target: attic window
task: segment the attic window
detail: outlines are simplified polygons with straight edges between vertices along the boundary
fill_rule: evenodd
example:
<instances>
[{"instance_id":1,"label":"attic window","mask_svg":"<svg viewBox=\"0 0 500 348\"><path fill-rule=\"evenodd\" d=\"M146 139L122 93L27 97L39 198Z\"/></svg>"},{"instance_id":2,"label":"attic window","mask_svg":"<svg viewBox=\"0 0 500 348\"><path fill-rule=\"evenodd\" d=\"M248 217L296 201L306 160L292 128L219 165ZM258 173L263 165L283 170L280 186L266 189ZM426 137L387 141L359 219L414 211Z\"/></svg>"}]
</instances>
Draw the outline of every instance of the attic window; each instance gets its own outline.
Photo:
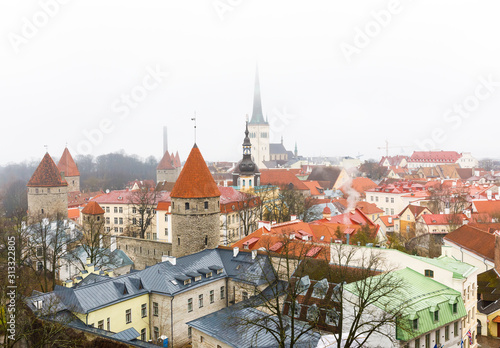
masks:
<instances>
[{"instance_id":1,"label":"attic window","mask_svg":"<svg viewBox=\"0 0 500 348\"><path fill-rule=\"evenodd\" d=\"M35 308L39 310L42 309L43 303L43 301L41 300L35 300L37 301L33 301L33 304Z\"/></svg>"},{"instance_id":2,"label":"attic window","mask_svg":"<svg viewBox=\"0 0 500 348\"><path fill-rule=\"evenodd\" d=\"M433 278L434 277L434 273L433 270L428 270L427 268L424 272L425 277Z\"/></svg>"},{"instance_id":3,"label":"attic window","mask_svg":"<svg viewBox=\"0 0 500 348\"><path fill-rule=\"evenodd\" d=\"M414 318L416 319L411 320L411 326L414 331L417 331L419 327L419 323L418 318Z\"/></svg>"},{"instance_id":4,"label":"attic window","mask_svg":"<svg viewBox=\"0 0 500 348\"><path fill-rule=\"evenodd\" d=\"M458 310L458 304L456 301L454 304L453 302L452 308L452 312L453 314L457 314Z\"/></svg>"},{"instance_id":5,"label":"attic window","mask_svg":"<svg viewBox=\"0 0 500 348\"><path fill-rule=\"evenodd\" d=\"M124 295L128 294L128 291L126 286L124 283L124 288L123 293Z\"/></svg>"},{"instance_id":6,"label":"attic window","mask_svg":"<svg viewBox=\"0 0 500 348\"><path fill-rule=\"evenodd\" d=\"M200 281L201 280L201 276L197 276L196 278L195 276L195 281Z\"/></svg>"},{"instance_id":7,"label":"attic window","mask_svg":"<svg viewBox=\"0 0 500 348\"><path fill-rule=\"evenodd\" d=\"M188 279L184 280L184 285L187 285L191 283L191 279Z\"/></svg>"},{"instance_id":8,"label":"attic window","mask_svg":"<svg viewBox=\"0 0 500 348\"><path fill-rule=\"evenodd\" d=\"M433 316L434 322L438 322L439 320L439 311L437 308L434 312Z\"/></svg>"},{"instance_id":9,"label":"attic window","mask_svg":"<svg viewBox=\"0 0 500 348\"><path fill-rule=\"evenodd\" d=\"M239 270L241 268L241 264L239 264L236 266L236 270Z\"/></svg>"},{"instance_id":10,"label":"attic window","mask_svg":"<svg viewBox=\"0 0 500 348\"><path fill-rule=\"evenodd\" d=\"M221 269L219 269L217 270L217 274L221 274L223 271L222 267Z\"/></svg>"},{"instance_id":11,"label":"attic window","mask_svg":"<svg viewBox=\"0 0 500 348\"><path fill-rule=\"evenodd\" d=\"M171 280L171 283L174 285L178 285L177 281L175 280Z\"/></svg>"},{"instance_id":12,"label":"attic window","mask_svg":"<svg viewBox=\"0 0 500 348\"><path fill-rule=\"evenodd\" d=\"M206 274L206 278L212 277L212 272L210 272Z\"/></svg>"}]
</instances>

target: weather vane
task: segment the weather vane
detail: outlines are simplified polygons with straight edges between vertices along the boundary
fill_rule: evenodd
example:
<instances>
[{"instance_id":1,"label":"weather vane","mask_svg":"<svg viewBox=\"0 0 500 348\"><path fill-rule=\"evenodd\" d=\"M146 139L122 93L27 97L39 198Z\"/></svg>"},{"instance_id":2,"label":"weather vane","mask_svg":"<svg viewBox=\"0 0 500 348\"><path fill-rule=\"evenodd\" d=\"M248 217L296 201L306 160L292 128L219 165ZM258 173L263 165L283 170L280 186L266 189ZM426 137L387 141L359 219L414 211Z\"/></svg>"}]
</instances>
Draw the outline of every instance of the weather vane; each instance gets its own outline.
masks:
<instances>
[{"instance_id":1,"label":"weather vane","mask_svg":"<svg viewBox=\"0 0 500 348\"><path fill-rule=\"evenodd\" d=\"M194 117L190 119L193 121L194 121L194 141L196 145L196 110L194 113Z\"/></svg>"}]
</instances>

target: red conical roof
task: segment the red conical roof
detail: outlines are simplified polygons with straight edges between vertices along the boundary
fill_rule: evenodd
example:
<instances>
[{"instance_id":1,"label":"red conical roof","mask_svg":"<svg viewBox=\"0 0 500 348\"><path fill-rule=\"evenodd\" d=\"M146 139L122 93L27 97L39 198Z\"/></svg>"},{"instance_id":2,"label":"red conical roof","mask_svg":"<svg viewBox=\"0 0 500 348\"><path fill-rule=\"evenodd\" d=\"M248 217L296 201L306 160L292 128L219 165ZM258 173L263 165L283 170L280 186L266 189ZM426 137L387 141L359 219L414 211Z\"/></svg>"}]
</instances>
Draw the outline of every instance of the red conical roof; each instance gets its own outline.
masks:
<instances>
[{"instance_id":1,"label":"red conical roof","mask_svg":"<svg viewBox=\"0 0 500 348\"><path fill-rule=\"evenodd\" d=\"M172 159L167 150L157 167L157 170L167 170L175 168L172 165Z\"/></svg>"},{"instance_id":2,"label":"red conical roof","mask_svg":"<svg viewBox=\"0 0 500 348\"><path fill-rule=\"evenodd\" d=\"M205 162L203 157L196 144L195 144L191 151L181 172L171 192L171 197L180 198L199 198L218 197L220 196L220 192Z\"/></svg>"},{"instance_id":3,"label":"red conical roof","mask_svg":"<svg viewBox=\"0 0 500 348\"><path fill-rule=\"evenodd\" d=\"M62 156L57 165L59 172L64 172L64 175L68 177L79 176L80 176L80 174L76 164L73 159L67 147L64 151L62 155Z\"/></svg>"},{"instance_id":4,"label":"red conical roof","mask_svg":"<svg viewBox=\"0 0 500 348\"><path fill-rule=\"evenodd\" d=\"M105 212L98 203L94 201L91 201L83 208L82 213L82 214L93 215L101 215L105 213Z\"/></svg>"},{"instance_id":5,"label":"red conical roof","mask_svg":"<svg viewBox=\"0 0 500 348\"><path fill-rule=\"evenodd\" d=\"M181 163L180 158L177 150L175 157L172 154L173 160L173 164L175 168L179 168L181 167Z\"/></svg>"},{"instance_id":6,"label":"red conical roof","mask_svg":"<svg viewBox=\"0 0 500 348\"><path fill-rule=\"evenodd\" d=\"M63 179L62 179L58 168L53 160L50 155L46 153L42 160L29 181L27 185L29 187L53 187L68 186L67 182Z\"/></svg>"}]
</instances>

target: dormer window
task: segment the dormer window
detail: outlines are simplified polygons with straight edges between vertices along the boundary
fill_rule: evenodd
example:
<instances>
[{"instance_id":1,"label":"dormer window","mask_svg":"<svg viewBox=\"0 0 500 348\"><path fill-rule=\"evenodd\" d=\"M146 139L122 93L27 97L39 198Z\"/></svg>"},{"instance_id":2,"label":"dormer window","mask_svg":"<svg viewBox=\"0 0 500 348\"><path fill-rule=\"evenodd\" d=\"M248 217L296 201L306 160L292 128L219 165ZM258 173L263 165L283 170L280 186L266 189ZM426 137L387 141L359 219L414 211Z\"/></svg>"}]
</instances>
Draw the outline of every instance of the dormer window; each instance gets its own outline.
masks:
<instances>
[{"instance_id":1,"label":"dormer window","mask_svg":"<svg viewBox=\"0 0 500 348\"><path fill-rule=\"evenodd\" d=\"M206 274L206 278L208 278L212 277L212 272L210 272Z\"/></svg>"},{"instance_id":2,"label":"dormer window","mask_svg":"<svg viewBox=\"0 0 500 348\"><path fill-rule=\"evenodd\" d=\"M453 302L452 309L453 314L457 314L458 310L458 305L456 302L454 304Z\"/></svg>"},{"instance_id":3,"label":"dormer window","mask_svg":"<svg viewBox=\"0 0 500 348\"><path fill-rule=\"evenodd\" d=\"M221 269L219 269L217 270L217 274L221 274L223 271L222 267Z\"/></svg>"},{"instance_id":4,"label":"dormer window","mask_svg":"<svg viewBox=\"0 0 500 348\"><path fill-rule=\"evenodd\" d=\"M195 281L200 281L201 280L201 276L197 276L196 278L195 276Z\"/></svg>"},{"instance_id":5,"label":"dormer window","mask_svg":"<svg viewBox=\"0 0 500 348\"><path fill-rule=\"evenodd\" d=\"M428 270L427 268L424 272L425 277L433 278L434 277L434 273L433 270Z\"/></svg>"},{"instance_id":6,"label":"dormer window","mask_svg":"<svg viewBox=\"0 0 500 348\"><path fill-rule=\"evenodd\" d=\"M438 322L439 320L439 311L440 310L436 309L433 314L433 318L434 322Z\"/></svg>"},{"instance_id":7,"label":"dormer window","mask_svg":"<svg viewBox=\"0 0 500 348\"><path fill-rule=\"evenodd\" d=\"M184 285L187 285L191 283L191 279L188 279L184 280Z\"/></svg>"}]
</instances>

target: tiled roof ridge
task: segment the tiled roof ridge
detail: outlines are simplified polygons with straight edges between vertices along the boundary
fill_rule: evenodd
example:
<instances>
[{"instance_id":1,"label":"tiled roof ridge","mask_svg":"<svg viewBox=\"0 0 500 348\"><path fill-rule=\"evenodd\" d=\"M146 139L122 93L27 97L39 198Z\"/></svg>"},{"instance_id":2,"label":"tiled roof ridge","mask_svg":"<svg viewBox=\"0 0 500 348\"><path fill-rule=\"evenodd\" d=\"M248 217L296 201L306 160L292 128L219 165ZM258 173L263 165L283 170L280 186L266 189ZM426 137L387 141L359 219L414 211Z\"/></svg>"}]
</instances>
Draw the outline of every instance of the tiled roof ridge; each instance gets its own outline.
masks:
<instances>
[{"instance_id":1,"label":"tiled roof ridge","mask_svg":"<svg viewBox=\"0 0 500 348\"><path fill-rule=\"evenodd\" d=\"M57 165L58 168L60 172L64 172L64 175L67 177L80 176L80 173L76 164L72 156L67 147L66 147Z\"/></svg>"}]
</instances>

